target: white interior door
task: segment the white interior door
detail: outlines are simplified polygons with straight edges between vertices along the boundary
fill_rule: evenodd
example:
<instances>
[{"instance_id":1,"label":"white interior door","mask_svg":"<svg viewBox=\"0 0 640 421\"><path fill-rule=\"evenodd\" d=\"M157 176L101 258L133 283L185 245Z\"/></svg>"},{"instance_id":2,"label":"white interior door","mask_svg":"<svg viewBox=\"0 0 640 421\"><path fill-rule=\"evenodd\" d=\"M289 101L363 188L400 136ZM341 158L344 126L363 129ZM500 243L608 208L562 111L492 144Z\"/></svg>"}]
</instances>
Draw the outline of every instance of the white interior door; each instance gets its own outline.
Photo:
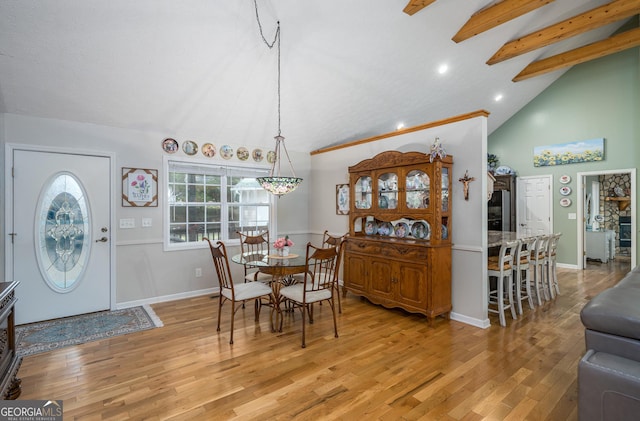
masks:
<instances>
[{"instance_id":1,"label":"white interior door","mask_svg":"<svg viewBox=\"0 0 640 421\"><path fill-rule=\"evenodd\" d=\"M537 177L517 177L517 232L520 237L531 236L551 233L552 220L551 176L541 176Z\"/></svg>"},{"instance_id":2,"label":"white interior door","mask_svg":"<svg viewBox=\"0 0 640 421\"><path fill-rule=\"evenodd\" d=\"M110 158L106 157L44 152L14 149L13 154L13 197L12 256L13 280L21 282L17 290L16 323L20 324L109 309L111 300L111 239L110 212L111 208L110 181Z\"/></svg>"}]
</instances>

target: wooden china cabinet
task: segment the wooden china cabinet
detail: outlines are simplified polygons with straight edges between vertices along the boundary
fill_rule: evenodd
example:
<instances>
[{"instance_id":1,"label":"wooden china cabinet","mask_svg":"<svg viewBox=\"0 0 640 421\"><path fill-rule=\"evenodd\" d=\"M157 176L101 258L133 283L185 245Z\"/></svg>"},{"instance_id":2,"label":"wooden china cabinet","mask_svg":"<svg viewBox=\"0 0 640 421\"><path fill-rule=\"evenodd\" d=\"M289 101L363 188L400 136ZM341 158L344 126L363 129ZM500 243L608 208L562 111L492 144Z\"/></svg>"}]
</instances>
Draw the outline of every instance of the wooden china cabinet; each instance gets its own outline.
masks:
<instances>
[{"instance_id":1,"label":"wooden china cabinet","mask_svg":"<svg viewBox=\"0 0 640 421\"><path fill-rule=\"evenodd\" d=\"M437 315L449 316L451 309L451 203L450 196L453 158L449 155L442 159L436 157L431 163L429 155L417 152L386 151L350 167L350 192L349 235L346 240L344 262L344 290L367 298L372 302L389 308L398 307L407 311L426 315L430 322Z\"/></svg>"}]
</instances>

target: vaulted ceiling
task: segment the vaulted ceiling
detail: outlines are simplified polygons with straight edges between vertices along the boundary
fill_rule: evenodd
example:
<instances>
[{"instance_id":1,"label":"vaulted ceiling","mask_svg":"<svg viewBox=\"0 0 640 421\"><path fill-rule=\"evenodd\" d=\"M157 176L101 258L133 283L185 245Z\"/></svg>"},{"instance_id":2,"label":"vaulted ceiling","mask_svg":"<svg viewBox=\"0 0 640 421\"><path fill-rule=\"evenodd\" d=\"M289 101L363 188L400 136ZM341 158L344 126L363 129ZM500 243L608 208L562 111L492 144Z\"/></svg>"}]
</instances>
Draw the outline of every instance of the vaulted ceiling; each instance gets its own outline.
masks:
<instances>
[{"instance_id":1,"label":"vaulted ceiling","mask_svg":"<svg viewBox=\"0 0 640 421\"><path fill-rule=\"evenodd\" d=\"M640 12L640 0L505 0L496 2L478 0L256 0L266 40L272 41L278 19L281 23L282 133L290 150L306 151L395 130L399 122L408 127L481 109L489 111L489 133L497 128L565 72L569 66L640 45L638 24L620 34L619 29ZM272 145L277 131L277 53L265 45L259 32L253 0L55 0L1 1L0 6L0 112L77 121L145 131L167 137L236 145ZM449 68L443 75L438 71L443 64Z\"/></svg>"}]
</instances>

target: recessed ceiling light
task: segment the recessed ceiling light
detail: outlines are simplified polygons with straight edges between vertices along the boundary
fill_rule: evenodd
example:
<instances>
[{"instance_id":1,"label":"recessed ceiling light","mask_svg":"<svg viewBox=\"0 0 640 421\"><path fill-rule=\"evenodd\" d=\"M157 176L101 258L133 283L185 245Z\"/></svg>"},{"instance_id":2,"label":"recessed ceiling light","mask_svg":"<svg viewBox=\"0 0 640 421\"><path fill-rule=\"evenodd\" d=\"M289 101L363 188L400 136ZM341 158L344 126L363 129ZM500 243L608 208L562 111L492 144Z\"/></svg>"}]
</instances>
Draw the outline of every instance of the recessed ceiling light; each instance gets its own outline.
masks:
<instances>
[{"instance_id":1,"label":"recessed ceiling light","mask_svg":"<svg viewBox=\"0 0 640 421\"><path fill-rule=\"evenodd\" d=\"M498 102L502 100L503 99L503 95L501 94L497 94L494 98L495 101Z\"/></svg>"},{"instance_id":2,"label":"recessed ceiling light","mask_svg":"<svg viewBox=\"0 0 640 421\"><path fill-rule=\"evenodd\" d=\"M405 126L403 122L401 122L397 124L396 129L398 131L403 130Z\"/></svg>"},{"instance_id":3,"label":"recessed ceiling light","mask_svg":"<svg viewBox=\"0 0 640 421\"><path fill-rule=\"evenodd\" d=\"M448 66L447 64L443 64L439 66L438 71L441 74L445 74L448 70Z\"/></svg>"}]
</instances>

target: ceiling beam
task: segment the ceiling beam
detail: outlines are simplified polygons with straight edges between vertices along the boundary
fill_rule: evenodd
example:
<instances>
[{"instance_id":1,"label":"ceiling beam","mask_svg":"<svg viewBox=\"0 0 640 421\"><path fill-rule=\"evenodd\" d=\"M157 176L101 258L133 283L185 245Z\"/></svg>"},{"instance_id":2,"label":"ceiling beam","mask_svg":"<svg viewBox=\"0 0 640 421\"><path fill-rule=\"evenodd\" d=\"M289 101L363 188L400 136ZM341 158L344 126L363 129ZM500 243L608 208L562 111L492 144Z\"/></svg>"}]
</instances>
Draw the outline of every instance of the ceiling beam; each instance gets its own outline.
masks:
<instances>
[{"instance_id":1,"label":"ceiling beam","mask_svg":"<svg viewBox=\"0 0 640 421\"><path fill-rule=\"evenodd\" d=\"M406 7L402 10L409 15L413 15L414 14L436 1L437 0L409 0L409 3L405 6Z\"/></svg>"},{"instance_id":2,"label":"ceiling beam","mask_svg":"<svg viewBox=\"0 0 640 421\"><path fill-rule=\"evenodd\" d=\"M475 13L462 27L454 36L452 40L458 43L502 24L552 2L556 0L502 0Z\"/></svg>"},{"instance_id":3,"label":"ceiling beam","mask_svg":"<svg viewBox=\"0 0 640 421\"><path fill-rule=\"evenodd\" d=\"M543 74L585 62L594 59L602 57L628 49L640 46L640 28L635 28L603 40L560 54L531 63L514 78L512 82L517 82Z\"/></svg>"},{"instance_id":4,"label":"ceiling beam","mask_svg":"<svg viewBox=\"0 0 640 421\"><path fill-rule=\"evenodd\" d=\"M486 63L492 65L565 39L640 13L640 0L616 0L609 3L542 29L505 44Z\"/></svg>"}]
</instances>

